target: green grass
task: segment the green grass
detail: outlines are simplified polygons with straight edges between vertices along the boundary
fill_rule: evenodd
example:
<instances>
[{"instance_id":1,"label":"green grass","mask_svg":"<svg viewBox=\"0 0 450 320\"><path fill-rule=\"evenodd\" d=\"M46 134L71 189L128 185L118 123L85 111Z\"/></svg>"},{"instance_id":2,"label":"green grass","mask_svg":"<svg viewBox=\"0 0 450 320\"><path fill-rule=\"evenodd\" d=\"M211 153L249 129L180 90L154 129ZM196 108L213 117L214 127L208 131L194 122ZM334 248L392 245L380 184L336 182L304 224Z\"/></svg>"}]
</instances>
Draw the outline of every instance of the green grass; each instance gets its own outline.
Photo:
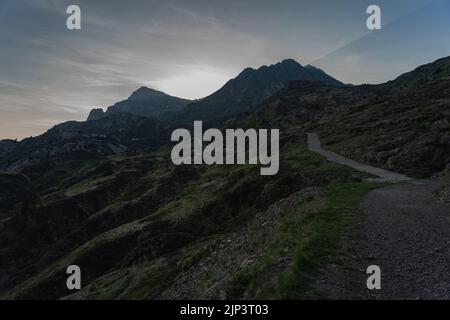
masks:
<instances>
[{"instance_id":1,"label":"green grass","mask_svg":"<svg viewBox=\"0 0 450 320\"><path fill-rule=\"evenodd\" d=\"M69 196L74 196L78 194L92 190L107 183L107 182L112 183L116 177L115 175L111 175L109 176L105 176L94 179L87 179L80 182L72 186L68 189L66 191L66 195Z\"/></svg>"},{"instance_id":2,"label":"green grass","mask_svg":"<svg viewBox=\"0 0 450 320\"><path fill-rule=\"evenodd\" d=\"M380 183L365 182L337 183L329 186L325 195L317 211L306 215L292 213L283 224L278 233L277 239L264 256L260 258L255 269L248 280L250 292L260 290L257 298L274 299L303 299L309 297L313 294L311 284L319 276L324 266L340 263L339 248L341 236L351 227L355 217L355 211L362 199L370 191L384 185ZM294 261L289 268L278 277L272 277L273 268L280 259L287 256ZM299 204L298 211L305 204ZM273 278L272 282L264 280Z\"/></svg>"}]
</instances>

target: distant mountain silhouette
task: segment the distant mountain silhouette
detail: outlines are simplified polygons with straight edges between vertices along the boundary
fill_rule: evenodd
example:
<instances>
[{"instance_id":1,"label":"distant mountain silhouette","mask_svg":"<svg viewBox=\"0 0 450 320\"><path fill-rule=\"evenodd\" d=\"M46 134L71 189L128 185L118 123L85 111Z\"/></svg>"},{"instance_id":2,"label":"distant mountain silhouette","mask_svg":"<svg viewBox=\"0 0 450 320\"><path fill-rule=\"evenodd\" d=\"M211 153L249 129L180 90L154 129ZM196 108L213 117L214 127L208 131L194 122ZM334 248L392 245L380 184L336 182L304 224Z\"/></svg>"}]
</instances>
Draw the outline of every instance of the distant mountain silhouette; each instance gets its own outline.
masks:
<instances>
[{"instance_id":1,"label":"distant mountain silhouette","mask_svg":"<svg viewBox=\"0 0 450 320\"><path fill-rule=\"evenodd\" d=\"M53 159L83 159L148 149L154 147L158 147L166 141L168 135L159 121L151 118L137 116L127 113L114 113L105 116L98 120L80 122L74 121L69 121L55 126L40 136L25 139L19 142L4 140L0 140L0 170L16 172L35 164Z\"/></svg>"},{"instance_id":2,"label":"distant mountain silhouette","mask_svg":"<svg viewBox=\"0 0 450 320\"><path fill-rule=\"evenodd\" d=\"M183 108L192 101L168 95L160 91L145 87L142 87L137 90L126 100L117 103L109 107L105 113L102 109L92 109L89 115L88 121L97 120L113 113L124 112L132 114L137 116L150 117L162 120L165 119L174 113L183 109Z\"/></svg>"},{"instance_id":3,"label":"distant mountain silhouette","mask_svg":"<svg viewBox=\"0 0 450 320\"><path fill-rule=\"evenodd\" d=\"M194 103L189 104L181 115L177 120L187 122L195 120L207 120L218 119L228 117L243 111L247 111L275 93L284 87L287 82L295 80L316 80L332 86L342 87L346 85L328 75L323 71L312 66L303 66L291 58L273 65L267 66L263 66L257 69L249 68L244 69L236 78L229 81L220 89L211 95Z\"/></svg>"}]
</instances>

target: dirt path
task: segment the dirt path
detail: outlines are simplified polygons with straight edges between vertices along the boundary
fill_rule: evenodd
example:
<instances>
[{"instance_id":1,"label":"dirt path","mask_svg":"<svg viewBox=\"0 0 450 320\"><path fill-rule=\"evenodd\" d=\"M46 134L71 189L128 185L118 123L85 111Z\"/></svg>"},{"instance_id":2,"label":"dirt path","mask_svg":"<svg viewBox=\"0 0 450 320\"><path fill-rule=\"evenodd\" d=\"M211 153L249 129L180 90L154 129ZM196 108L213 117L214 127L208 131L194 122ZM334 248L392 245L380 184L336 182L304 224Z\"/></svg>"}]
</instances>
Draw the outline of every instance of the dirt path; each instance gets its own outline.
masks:
<instances>
[{"instance_id":1,"label":"dirt path","mask_svg":"<svg viewBox=\"0 0 450 320\"><path fill-rule=\"evenodd\" d=\"M343 241L343 268L332 269L317 287L324 297L335 299L450 299L450 207L437 202L431 193L442 185L440 182L425 181L421 182L395 185L373 191L367 196L357 213L357 225ZM366 270L369 265L378 265L381 269L381 290L370 291L366 287L367 274Z\"/></svg>"},{"instance_id":2,"label":"dirt path","mask_svg":"<svg viewBox=\"0 0 450 320\"><path fill-rule=\"evenodd\" d=\"M377 181L393 182L410 181L412 179L404 175L397 173L374 167L369 165L363 164L342 156L336 153L322 149L319 139L316 133L308 133L308 144L309 150L320 154L328 159L328 160L351 167L359 171L361 171L380 177Z\"/></svg>"},{"instance_id":3,"label":"dirt path","mask_svg":"<svg viewBox=\"0 0 450 320\"><path fill-rule=\"evenodd\" d=\"M315 284L320 296L331 299L450 299L450 206L438 202L432 192L445 184L441 181L422 180L391 185L387 187L370 192L356 213L356 225L343 241L343 260L340 266L331 266L324 272L325 278ZM378 265L381 269L381 290L368 290L366 286L367 277L366 270L369 265Z\"/></svg>"}]
</instances>

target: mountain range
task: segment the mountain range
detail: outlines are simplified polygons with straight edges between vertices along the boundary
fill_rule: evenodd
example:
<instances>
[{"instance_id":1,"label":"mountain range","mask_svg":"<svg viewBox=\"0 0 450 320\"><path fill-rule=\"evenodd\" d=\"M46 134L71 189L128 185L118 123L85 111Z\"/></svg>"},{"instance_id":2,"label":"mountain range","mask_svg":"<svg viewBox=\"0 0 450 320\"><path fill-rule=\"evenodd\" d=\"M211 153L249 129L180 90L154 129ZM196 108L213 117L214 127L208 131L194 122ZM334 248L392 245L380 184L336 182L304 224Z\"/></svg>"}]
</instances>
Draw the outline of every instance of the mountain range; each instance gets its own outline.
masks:
<instances>
[{"instance_id":1,"label":"mountain range","mask_svg":"<svg viewBox=\"0 0 450 320\"><path fill-rule=\"evenodd\" d=\"M56 126L40 136L17 141L6 140L0 141L0 169L8 171L19 171L28 166L57 157L92 157L117 154L157 147L169 143L169 130L176 125L191 126L193 120L208 120L228 118L248 110L278 91L291 80L315 80L338 87L344 86L341 82L331 77L321 70L310 66L303 67L291 58L276 64L255 69L247 68L212 95L196 102L171 96L150 88L142 87L131 94L129 98L108 107L106 111L102 109L92 109L86 122L70 121Z\"/></svg>"},{"instance_id":2,"label":"mountain range","mask_svg":"<svg viewBox=\"0 0 450 320\"><path fill-rule=\"evenodd\" d=\"M153 110L154 89L141 88L132 95L121 111L92 111L90 121L62 123L41 136L20 141L0 141L1 169L9 171L0 173L0 297L6 299L236 299L318 298L308 288L327 263L336 266L335 246L358 203L369 190L380 187L366 174L328 161L307 149L306 132L318 132L324 147L356 160L417 177L447 176L450 169L450 56L407 73L392 81L378 85L347 86L311 66L303 67L292 60L257 69L247 69L210 96L167 112L163 118L147 112L144 116L133 114L137 110ZM215 121L219 128L280 128L280 171L276 176L263 177L256 166L173 166L167 145L172 127L177 124L187 125L193 119ZM83 289L75 292L66 288L66 267L73 264L82 266Z\"/></svg>"},{"instance_id":3,"label":"mountain range","mask_svg":"<svg viewBox=\"0 0 450 320\"><path fill-rule=\"evenodd\" d=\"M77 122L71 121L60 124L52 128L40 136L25 139L19 142L10 140L0 141L0 152L2 156L0 162L0 170L15 172L38 163L56 158L85 158L119 154L161 146L166 141L167 133L165 127L157 120L151 118L135 116L129 113L112 113L94 121Z\"/></svg>"},{"instance_id":4,"label":"mountain range","mask_svg":"<svg viewBox=\"0 0 450 320\"><path fill-rule=\"evenodd\" d=\"M251 109L284 87L289 81L298 80L316 80L326 84L338 87L344 86L343 83L326 74L325 72L312 66L308 66L304 67L293 59L288 59L273 65L267 66L263 66L257 69L247 68L240 73L236 78L229 81L219 90L207 97L196 102L190 104L184 109L179 118L186 122L191 122L194 120L208 120L223 119Z\"/></svg>"},{"instance_id":5,"label":"mountain range","mask_svg":"<svg viewBox=\"0 0 450 320\"><path fill-rule=\"evenodd\" d=\"M128 99L120 102L108 108L106 112L101 109L93 109L87 120L95 120L112 113L125 112L140 116L151 117L168 121L179 124L185 124L197 120L209 120L225 118L250 109L281 89L288 82L294 80L316 80L333 86L342 87L343 83L328 75L324 71L309 65L304 67L293 59L288 59L273 65L261 67L257 69L247 68L240 73L237 77L227 82L222 88L208 96L197 101L191 101L170 96L162 92L143 87L134 92Z\"/></svg>"}]
</instances>

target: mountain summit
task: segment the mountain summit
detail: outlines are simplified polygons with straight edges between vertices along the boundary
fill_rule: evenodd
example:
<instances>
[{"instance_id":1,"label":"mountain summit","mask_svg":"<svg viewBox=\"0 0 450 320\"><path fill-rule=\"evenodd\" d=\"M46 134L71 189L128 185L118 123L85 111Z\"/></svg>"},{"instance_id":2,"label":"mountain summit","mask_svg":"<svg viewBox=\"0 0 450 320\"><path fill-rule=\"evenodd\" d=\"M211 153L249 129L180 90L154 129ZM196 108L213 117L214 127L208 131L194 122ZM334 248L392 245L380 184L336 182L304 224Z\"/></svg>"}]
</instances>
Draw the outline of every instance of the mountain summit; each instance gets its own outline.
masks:
<instances>
[{"instance_id":1,"label":"mountain summit","mask_svg":"<svg viewBox=\"0 0 450 320\"><path fill-rule=\"evenodd\" d=\"M251 109L284 87L288 82L298 80L320 81L324 84L339 87L346 86L343 83L328 75L322 70L310 65L304 66L292 59L287 59L269 66L262 66L258 69L246 68L235 78L230 80L221 88L209 96L195 102L171 96L159 91L146 87L142 87L137 90L126 100L117 103L109 107L105 113L101 108L91 110L88 120L97 120L114 113L124 112L139 116L155 118L159 120L171 120L176 123L189 123L195 120L212 120L225 118Z\"/></svg>"},{"instance_id":2,"label":"mountain summit","mask_svg":"<svg viewBox=\"0 0 450 320\"><path fill-rule=\"evenodd\" d=\"M199 101L188 105L181 118L183 121L202 120L208 120L224 118L240 112L247 111L275 93L284 87L289 81L298 80L314 80L319 81L325 84L340 87L345 86L342 82L338 81L321 70L312 66L308 66L304 67L293 59L286 59L281 62L268 66L263 66L257 69L249 68L244 69L237 77L229 81L220 89L211 95Z\"/></svg>"},{"instance_id":3,"label":"mountain summit","mask_svg":"<svg viewBox=\"0 0 450 320\"><path fill-rule=\"evenodd\" d=\"M87 120L97 120L111 114L121 112L129 113L138 116L149 117L164 120L172 114L181 110L192 101L168 95L166 93L146 87L142 87L137 90L126 100L117 103L109 107L105 113L102 109L92 109Z\"/></svg>"}]
</instances>

